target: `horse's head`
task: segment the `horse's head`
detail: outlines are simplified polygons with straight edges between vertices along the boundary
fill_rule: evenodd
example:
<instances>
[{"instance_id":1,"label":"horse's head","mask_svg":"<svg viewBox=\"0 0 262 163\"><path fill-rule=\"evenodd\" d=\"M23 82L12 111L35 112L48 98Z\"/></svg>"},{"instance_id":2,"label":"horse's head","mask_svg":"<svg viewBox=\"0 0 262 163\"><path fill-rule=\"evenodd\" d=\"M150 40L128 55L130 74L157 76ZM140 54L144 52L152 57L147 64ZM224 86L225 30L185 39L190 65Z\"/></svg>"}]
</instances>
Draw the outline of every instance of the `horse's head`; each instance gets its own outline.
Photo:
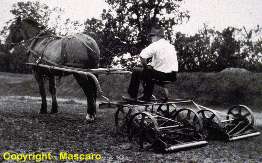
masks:
<instances>
[{"instance_id":1,"label":"horse's head","mask_svg":"<svg viewBox=\"0 0 262 163\"><path fill-rule=\"evenodd\" d=\"M23 40L23 37L21 33L23 32L21 32L22 30L22 26L21 19L20 17L16 19L9 27L9 34L6 40L7 43L17 43Z\"/></svg>"},{"instance_id":2,"label":"horse's head","mask_svg":"<svg viewBox=\"0 0 262 163\"><path fill-rule=\"evenodd\" d=\"M6 40L7 43L18 43L24 40L27 40L39 33L39 31L43 30L45 28L42 26L34 20L30 18L21 19L21 17L17 17L14 22L9 26L9 34Z\"/></svg>"}]
</instances>

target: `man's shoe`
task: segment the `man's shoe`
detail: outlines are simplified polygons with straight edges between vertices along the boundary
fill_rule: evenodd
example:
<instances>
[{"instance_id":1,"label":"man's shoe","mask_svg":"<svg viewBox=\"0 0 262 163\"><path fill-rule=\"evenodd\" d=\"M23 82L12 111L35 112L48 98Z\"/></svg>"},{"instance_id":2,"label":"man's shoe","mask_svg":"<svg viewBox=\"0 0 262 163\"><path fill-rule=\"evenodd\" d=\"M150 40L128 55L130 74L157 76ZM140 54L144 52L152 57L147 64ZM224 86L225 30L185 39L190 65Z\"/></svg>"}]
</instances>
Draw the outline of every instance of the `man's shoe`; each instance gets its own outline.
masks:
<instances>
[{"instance_id":1,"label":"man's shoe","mask_svg":"<svg viewBox=\"0 0 262 163\"><path fill-rule=\"evenodd\" d=\"M126 101L137 101L137 98L128 97L124 96L122 96L122 99Z\"/></svg>"},{"instance_id":2,"label":"man's shoe","mask_svg":"<svg viewBox=\"0 0 262 163\"><path fill-rule=\"evenodd\" d=\"M151 101L151 98L147 98L143 96L137 99L140 101L144 101L147 102Z\"/></svg>"}]
</instances>

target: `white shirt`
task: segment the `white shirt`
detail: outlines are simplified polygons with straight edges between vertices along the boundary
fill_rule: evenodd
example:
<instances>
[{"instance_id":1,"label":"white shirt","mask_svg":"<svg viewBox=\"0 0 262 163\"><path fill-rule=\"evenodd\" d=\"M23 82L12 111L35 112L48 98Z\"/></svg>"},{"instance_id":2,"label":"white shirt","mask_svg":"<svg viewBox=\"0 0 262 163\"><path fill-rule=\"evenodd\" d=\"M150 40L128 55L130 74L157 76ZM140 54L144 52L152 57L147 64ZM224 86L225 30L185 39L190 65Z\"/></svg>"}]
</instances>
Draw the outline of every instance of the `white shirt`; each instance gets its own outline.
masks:
<instances>
[{"instance_id":1,"label":"white shirt","mask_svg":"<svg viewBox=\"0 0 262 163\"><path fill-rule=\"evenodd\" d=\"M152 61L150 65L156 70L159 71L166 73L169 73L173 71L177 72L178 70L177 51L176 53L175 47L166 40L165 39L161 39L157 41L150 44L149 46L142 50L142 51L139 56L145 59L150 58L152 57Z\"/></svg>"}]
</instances>

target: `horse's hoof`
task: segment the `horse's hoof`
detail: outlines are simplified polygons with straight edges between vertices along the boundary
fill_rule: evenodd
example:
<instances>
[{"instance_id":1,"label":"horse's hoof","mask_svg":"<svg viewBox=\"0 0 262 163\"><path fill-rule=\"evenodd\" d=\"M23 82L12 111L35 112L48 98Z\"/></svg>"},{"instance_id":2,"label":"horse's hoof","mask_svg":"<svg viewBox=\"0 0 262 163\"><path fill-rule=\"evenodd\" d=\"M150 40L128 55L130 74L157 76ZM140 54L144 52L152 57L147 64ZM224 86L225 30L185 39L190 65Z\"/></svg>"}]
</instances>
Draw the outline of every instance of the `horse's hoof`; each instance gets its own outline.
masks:
<instances>
[{"instance_id":1,"label":"horse's hoof","mask_svg":"<svg viewBox=\"0 0 262 163\"><path fill-rule=\"evenodd\" d=\"M89 122L94 122L95 120L95 115L91 115L87 114L86 117L86 121Z\"/></svg>"}]
</instances>

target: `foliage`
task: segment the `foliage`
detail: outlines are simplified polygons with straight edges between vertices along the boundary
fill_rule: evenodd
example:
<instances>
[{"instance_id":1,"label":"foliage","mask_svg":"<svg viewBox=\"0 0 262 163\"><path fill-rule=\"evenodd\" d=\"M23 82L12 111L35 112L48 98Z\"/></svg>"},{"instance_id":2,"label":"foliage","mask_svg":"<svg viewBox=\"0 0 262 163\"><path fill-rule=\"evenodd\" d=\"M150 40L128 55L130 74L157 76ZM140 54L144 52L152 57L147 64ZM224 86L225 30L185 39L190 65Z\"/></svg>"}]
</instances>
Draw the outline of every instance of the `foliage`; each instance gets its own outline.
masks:
<instances>
[{"instance_id":1,"label":"foliage","mask_svg":"<svg viewBox=\"0 0 262 163\"><path fill-rule=\"evenodd\" d=\"M238 30L240 31L240 36L242 37L238 38L238 39L240 43L240 52L244 57L245 55L245 61L244 66L251 70L258 71L262 72L262 28L258 25L256 28L247 30L244 26L243 29Z\"/></svg>"},{"instance_id":2,"label":"foliage","mask_svg":"<svg viewBox=\"0 0 262 163\"><path fill-rule=\"evenodd\" d=\"M84 33L88 34L89 35L95 39L97 43L100 48L100 54L101 52L100 61L100 65L103 67L109 65L111 62L110 58L113 58L111 57L117 53L108 50L108 48L113 48L114 45L115 45L119 44L118 40L113 37L112 33L107 32L105 25L102 21L94 18L91 19L87 19L85 23L84 22L85 26ZM114 47L116 50L117 48L118 47Z\"/></svg>"},{"instance_id":3,"label":"foliage","mask_svg":"<svg viewBox=\"0 0 262 163\"><path fill-rule=\"evenodd\" d=\"M17 2L17 3L13 5L13 7L10 11L17 19L17 17L26 18L31 18L35 20L39 23L43 25L47 25L48 22L50 18L50 15L52 11L47 5L43 4L40 3L36 1L37 2L26 1L28 2Z\"/></svg>"},{"instance_id":4,"label":"foliage","mask_svg":"<svg viewBox=\"0 0 262 163\"><path fill-rule=\"evenodd\" d=\"M7 36L9 28L8 28L14 21L16 19L19 17L23 19L25 18L29 18L34 20L43 26L47 27L48 23L48 22L50 19L50 15L52 12L52 11L47 5L43 4L40 3L36 1L37 2L26 1L28 2L20 2L14 3L11 10L9 11L14 15L14 19L9 20L1 31L1 36L2 34L5 38Z\"/></svg>"},{"instance_id":5,"label":"foliage","mask_svg":"<svg viewBox=\"0 0 262 163\"><path fill-rule=\"evenodd\" d=\"M176 33L176 39L175 46L178 52L179 65L180 71L206 71L210 72L215 71L220 71L225 68L231 67L235 67L246 68L250 70L257 71L261 71L261 59L262 61L261 52L261 34L257 36L257 40L248 39L244 37L240 39L236 38L243 34L242 30L231 27L227 27L221 32L210 29L205 25L203 26L205 27L196 34L192 36L187 36L181 33Z\"/></svg>"},{"instance_id":6,"label":"foliage","mask_svg":"<svg viewBox=\"0 0 262 163\"><path fill-rule=\"evenodd\" d=\"M103 34L103 41L101 47L104 51L103 55L108 55L109 59L113 57L113 54L117 55L120 53L125 53L129 52L132 55L139 54L142 48L144 48L149 42L147 35L150 31L153 25L162 25L165 29L167 38L171 41L173 35L172 30L175 25L181 23L186 19L190 19L187 11L180 11L180 5L183 0L167 0L163 1L157 0L136 0L132 1L128 0L105 0L111 8L102 12L102 18L105 23Z\"/></svg>"},{"instance_id":7,"label":"foliage","mask_svg":"<svg viewBox=\"0 0 262 163\"><path fill-rule=\"evenodd\" d=\"M130 53L126 53L120 56L114 56L111 64L110 67L117 68L124 68L128 70L131 70L136 67L141 66L140 59L138 55L133 56L132 57Z\"/></svg>"},{"instance_id":8,"label":"foliage","mask_svg":"<svg viewBox=\"0 0 262 163\"><path fill-rule=\"evenodd\" d=\"M240 62L244 59L244 56L241 56L239 52L239 48L240 48L239 42L238 42L235 40L233 35L236 29L234 28L229 27L225 29L224 29L220 35L216 39L214 43L218 48L216 50L218 54L217 62L217 66L216 68L217 70L221 70L225 68L230 67L237 65L241 67L242 67Z\"/></svg>"},{"instance_id":9,"label":"foliage","mask_svg":"<svg viewBox=\"0 0 262 163\"><path fill-rule=\"evenodd\" d=\"M214 65L217 57L214 52L213 54L211 45L213 38L214 40L215 31L211 29L208 29L207 26L203 26L205 27L193 36L191 36L187 37L185 34L179 33L176 34L176 40L175 44L174 44L178 53L179 67L180 70L185 71L209 71L214 69Z\"/></svg>"},{"instance_id":10,"label":"foliage","mask_svg":"<svg viewBox=\"0 0 262 163\"><path fill-rule=\"evenodd\" d=\"M63 17L63 10L59 8L50 9L47 5L36 2L17 2L10 11L15 17L32 18L45 27L58 35L64 35L83 30L84 33L88 34L94 38L99 45L101 54L100 66L103 67L110 65L118 67L120 63L122 67L131 68L139 64L137 55L149 42L147 35L153 25L160 25L164 27L166 36L176 48L179 62L179 71L206 71L204 72L219 71L228 67L240 67L255 71L262 72L262 28L258 26L253 29L227 27L222 32L209 28L205 23L203 27L196 35L188 36L179 32L175 34L172 29L178 24L190 18L187 11L181 11L180 6L183 0L167 0L163 1L157 0L136 0L132 1L128 0L106 0L110 7L108 10L104 9L101 14L102 20L93 18L85 20L84 29L80 23ZM25 51L21 50L24 55L14 56L20 54L13 50L11 56L7 45L3 46L2 45L0 58L3 63L11 63L11 67L17 67L12 64L22 65L18 61L25 61ZM6 36L8 33L8 28L14 20L10 20L1 31L1 36ZM125 57L130 54L129 58Z\"/></svg>"},{"instance_id":11,"label":"foliage","mask_svg":"<svg viewBox=\"0 0 262 163\"><path fill-rule=\"evenodd\" d=\"M175 46L178 53L179 65L180 71L204 71L208 72L213 71L220 71L225 68L230 67L241 67L250 68L250 62L247 62L248 55L240 51L243 44L241 41L236 39L237 33L240 30L233 27L227 27L221 32L211 29L206 25L196 34L192 36L187 36L181 33L173 34L172 30L174 26L189 17L188 13L185 11L180 11L179 4L183 1L163 1L153 0L133 1L123 0L119 1L115 0L107 0L106 2L112 7L108 10L104 10L102 16L104 24L104 28L100 33L102 40L100 46L102 50L102 55L107 60L107 64L111 62L112 55L117 57L121 54L131 53L132 56L138 54L149 42L147 39L147 34L150 30L151 26L155 24L159 24L165 27L167 39L169 39ZM131 60L133 66L135 59L123 59L123 57L119 57L121 61L117 62L126 65ZM259 49L259 42L256 43L257 48L255 56L259 56L261 49ZM114 59L112 64L116 64Z\"/></svg>"},{"instance_id":12,"label":"foliage","mask_svg":"<svg viewBox=\"0 0 262 163\"><path fill-rule=\"evenodd\" d=\"M24 2L20 2L14 3L10 12L14 15L14 19L9 20L1 31L1 34L5 37L7 36L9 28L8 27L19 17L22 19L28 18L33 20L40 24L41 26L45 27L45 29L50 31L58 35L66 35L72 33L72 31L76 32L77 31L79 32L81 28L81 24L77 21L72 21L71 19L63 17L64 12L65 11L60 8L56 7L55 8L51 8L45 4L35 1L30 1Z\"/></svg>"},{"instance_id":13,"label":"foliage","mask_svg":"<svg viewBox=\"0 0 262 163\"><path fill-rule=\"evenodd\" d=\"M52 9L52 12L50 16L50 20L49 20L47 28L54 33L59 36L63 36L73 34L79 32L79 33L83 31L83 24L82 24L78 21L74 20L74 21L69 18L63 16L65 11L60 8L57 7Z\"/></svg>"}]
</instances>

